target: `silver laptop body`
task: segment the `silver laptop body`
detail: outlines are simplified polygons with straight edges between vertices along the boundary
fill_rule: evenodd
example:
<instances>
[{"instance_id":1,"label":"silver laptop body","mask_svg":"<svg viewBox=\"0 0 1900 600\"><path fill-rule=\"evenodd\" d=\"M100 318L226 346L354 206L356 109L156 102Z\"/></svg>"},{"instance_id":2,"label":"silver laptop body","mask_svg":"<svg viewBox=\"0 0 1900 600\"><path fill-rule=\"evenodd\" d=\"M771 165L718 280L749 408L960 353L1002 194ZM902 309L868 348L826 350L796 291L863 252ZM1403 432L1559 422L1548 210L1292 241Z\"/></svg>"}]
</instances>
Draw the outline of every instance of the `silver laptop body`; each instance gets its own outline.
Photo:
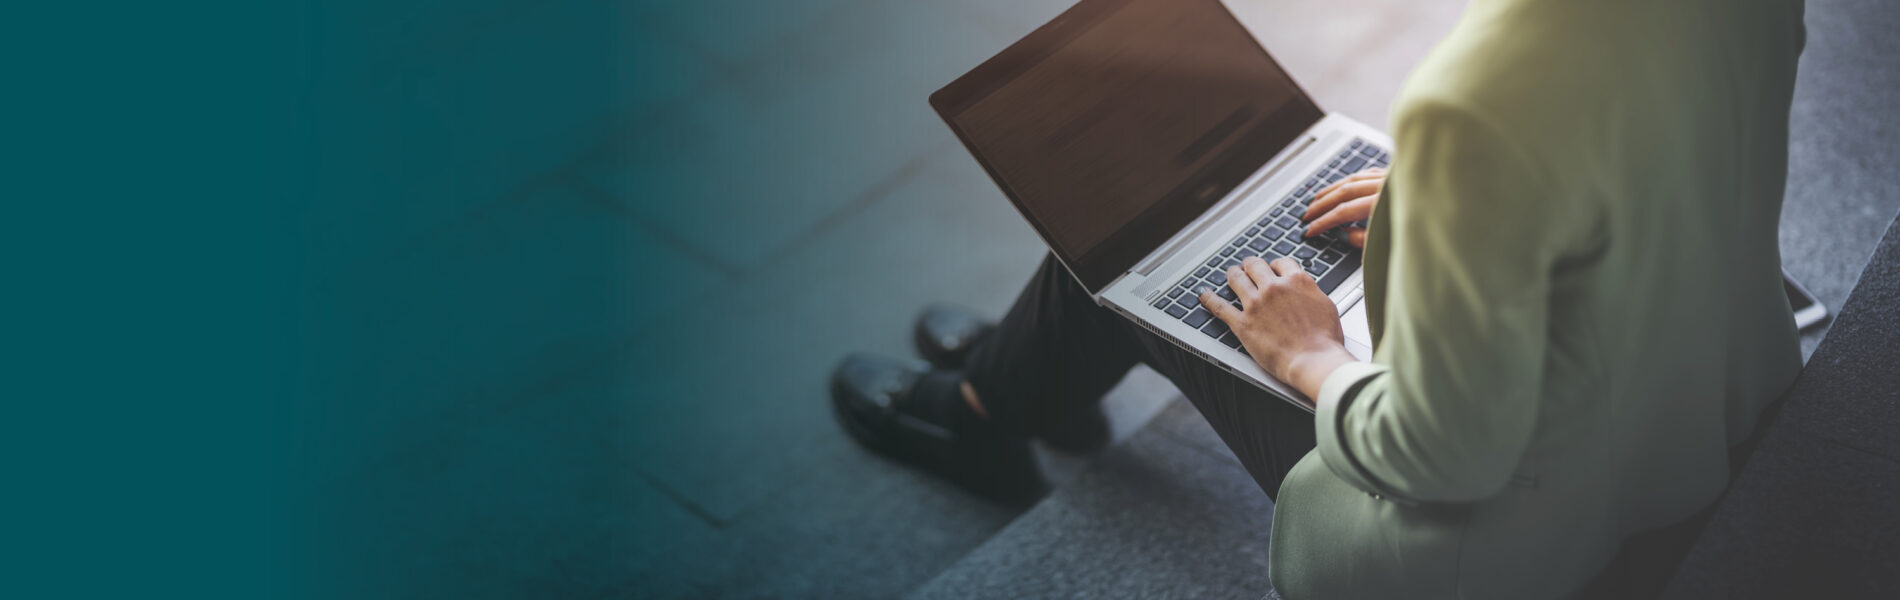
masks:
<instances>
[{"instance_id":1,"label":"silver laptop body","mask_svg":"<svg viewBox=\"0 0 1900 600\"><path fill-rule=\"evenodd\" d=\"M1320 110L1218 0L1084 0L930 97L931 104L1095 301L1237 376L1311 411L1312 403L1299 392L1267 375L1218 320L1197 305L1195 287L1225 290L1224 268L1252 254L1268 259L1290 255L1303 263L1338 307L1349 351L1363 361L1371 355L1358 250L1343 244L1343 230L1308 240L1299 219L1316 191L1353 172L1390 163L1388 136L1345 116Z\"/></svg>"},{"instance_id":2,"label":"silver laptop body","mask_svg":"<svg viewBox=\"0 0 1900 600\"><path fill-rule=\"evenodd\" d=\"M1138 324L1220 366L1235 375L1312 411L1312 402L1295 389L1266 374L1251 357L1203 332L1207 324L1195 328L1154 305L1181 281L1198 270L1258 221L1335 157L1355 138L1384 151L1392 146L1389 137L1370 127L1337 113L1329 113L1294 144L1266 164L1243 184L1162 246L1092 297ZM1348 351L1361 360L1370 360L1372 342L1363 304L1362 269L1355 264L1328 295L1340 312Z\"/></svg>"}]
</instances>

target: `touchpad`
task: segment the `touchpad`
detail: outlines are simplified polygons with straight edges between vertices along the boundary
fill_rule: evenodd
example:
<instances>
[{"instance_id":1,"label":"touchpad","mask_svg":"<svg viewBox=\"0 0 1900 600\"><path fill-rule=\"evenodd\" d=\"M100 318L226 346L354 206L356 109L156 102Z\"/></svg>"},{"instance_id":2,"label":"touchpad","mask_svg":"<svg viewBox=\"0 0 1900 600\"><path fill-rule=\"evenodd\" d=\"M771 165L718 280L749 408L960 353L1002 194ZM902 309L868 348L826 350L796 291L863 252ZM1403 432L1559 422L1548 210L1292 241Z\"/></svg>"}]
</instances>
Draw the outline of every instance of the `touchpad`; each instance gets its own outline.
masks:
<instances>
[{"instance_id":1,"label":"touchpad","mask_svg":"<svg viewBox=\"0 0 1900 600\"><path fill-rule=\"evenodd\" d=\"M1350 353L1360 360L1365 361L1371 359L1372 349L1372 342L1367 319L1366 301L1362 298L1341 317L1342 328L1346 341L1346 345Z\"/></svg>"}]
</instances>

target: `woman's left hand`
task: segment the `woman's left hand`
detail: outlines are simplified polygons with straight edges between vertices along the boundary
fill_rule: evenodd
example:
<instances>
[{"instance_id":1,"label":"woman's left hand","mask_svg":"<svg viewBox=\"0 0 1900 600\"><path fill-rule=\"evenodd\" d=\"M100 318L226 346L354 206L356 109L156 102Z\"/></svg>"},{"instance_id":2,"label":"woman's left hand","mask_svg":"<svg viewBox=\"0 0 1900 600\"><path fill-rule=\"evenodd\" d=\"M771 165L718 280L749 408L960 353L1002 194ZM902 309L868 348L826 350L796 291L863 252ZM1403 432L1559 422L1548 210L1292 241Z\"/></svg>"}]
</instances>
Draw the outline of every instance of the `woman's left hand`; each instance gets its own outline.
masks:
<instances>
[{"instance_id":1,"label":"woman's left hand","mask_svg":"<svg viewBox=\"0 0 1900 600\"><path fill-rule=\"evenodd\" d=\"M1355 173L1316 192L1310 206L1300 219L1308 222L1305 235L1309 237L1319 235L1337 227L1343 227L1344 238L1355 247L1364 247L1367 229L1349 224L1370 219L1375 208L1387 177L1385 169L1375 167Z\"/></svg>"}]
</instances>

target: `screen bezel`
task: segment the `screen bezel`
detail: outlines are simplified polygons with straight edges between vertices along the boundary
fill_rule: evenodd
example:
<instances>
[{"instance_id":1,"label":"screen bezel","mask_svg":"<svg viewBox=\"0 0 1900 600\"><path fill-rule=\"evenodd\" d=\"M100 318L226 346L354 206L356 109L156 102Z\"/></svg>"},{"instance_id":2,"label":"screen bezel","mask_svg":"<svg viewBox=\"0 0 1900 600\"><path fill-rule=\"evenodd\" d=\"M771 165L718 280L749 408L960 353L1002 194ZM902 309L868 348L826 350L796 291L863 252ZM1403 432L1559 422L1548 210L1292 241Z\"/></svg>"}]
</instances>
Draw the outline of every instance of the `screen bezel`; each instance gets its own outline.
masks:
<instances>
[{"instance_id":1,"label":"screen bezel","mask_svg":"<svg viewBox=\"0 0 1900 600\"><path fill-rule=\"evenodd\" d=\"M956 122L958 115L1134 0L1082 0L1033 32L932 94L928 101L960 141L1049 247L1092 296L1100 294L1108 285L1217 203L1193 211L1190 205L1163 216L1135 231L1125 227L1085 256L1074 256L1055 242L1046 225L1036 217ZM1291 132L1289 143L1324 117L1325 113L1220 0L1174 0L1178 3L1201 2L1212 4L1230 18L1247 36L1255 51L1281 74L1293 92L1293 98L1268 118L1269 122L1279 118ZM1247 178L1243 177L1221 193L1224 197ZM1279 149L1247 172L1257 172Z\"/></svg>"}]
</instances>

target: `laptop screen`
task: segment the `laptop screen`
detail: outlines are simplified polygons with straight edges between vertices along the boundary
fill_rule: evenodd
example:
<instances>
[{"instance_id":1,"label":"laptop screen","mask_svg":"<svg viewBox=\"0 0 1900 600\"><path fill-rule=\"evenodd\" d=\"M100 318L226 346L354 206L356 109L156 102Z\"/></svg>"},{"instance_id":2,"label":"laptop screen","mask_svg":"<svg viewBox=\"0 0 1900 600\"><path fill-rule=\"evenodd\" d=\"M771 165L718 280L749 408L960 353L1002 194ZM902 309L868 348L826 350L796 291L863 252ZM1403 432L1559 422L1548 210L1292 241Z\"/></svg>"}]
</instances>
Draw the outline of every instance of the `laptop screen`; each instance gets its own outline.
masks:
<instances>
[{"instance_id":1,"label":"laptop screen","mask_svg":"<svg viewBox=\"0 0 1900 600\"><path fill-rule=\"evenodd\" d=\"M1218 0L1086 0L933 95L932 104L1020 210L1092 294L1099 291L1237 186L1324 115Z\"/></svg>"}]
</instances>

